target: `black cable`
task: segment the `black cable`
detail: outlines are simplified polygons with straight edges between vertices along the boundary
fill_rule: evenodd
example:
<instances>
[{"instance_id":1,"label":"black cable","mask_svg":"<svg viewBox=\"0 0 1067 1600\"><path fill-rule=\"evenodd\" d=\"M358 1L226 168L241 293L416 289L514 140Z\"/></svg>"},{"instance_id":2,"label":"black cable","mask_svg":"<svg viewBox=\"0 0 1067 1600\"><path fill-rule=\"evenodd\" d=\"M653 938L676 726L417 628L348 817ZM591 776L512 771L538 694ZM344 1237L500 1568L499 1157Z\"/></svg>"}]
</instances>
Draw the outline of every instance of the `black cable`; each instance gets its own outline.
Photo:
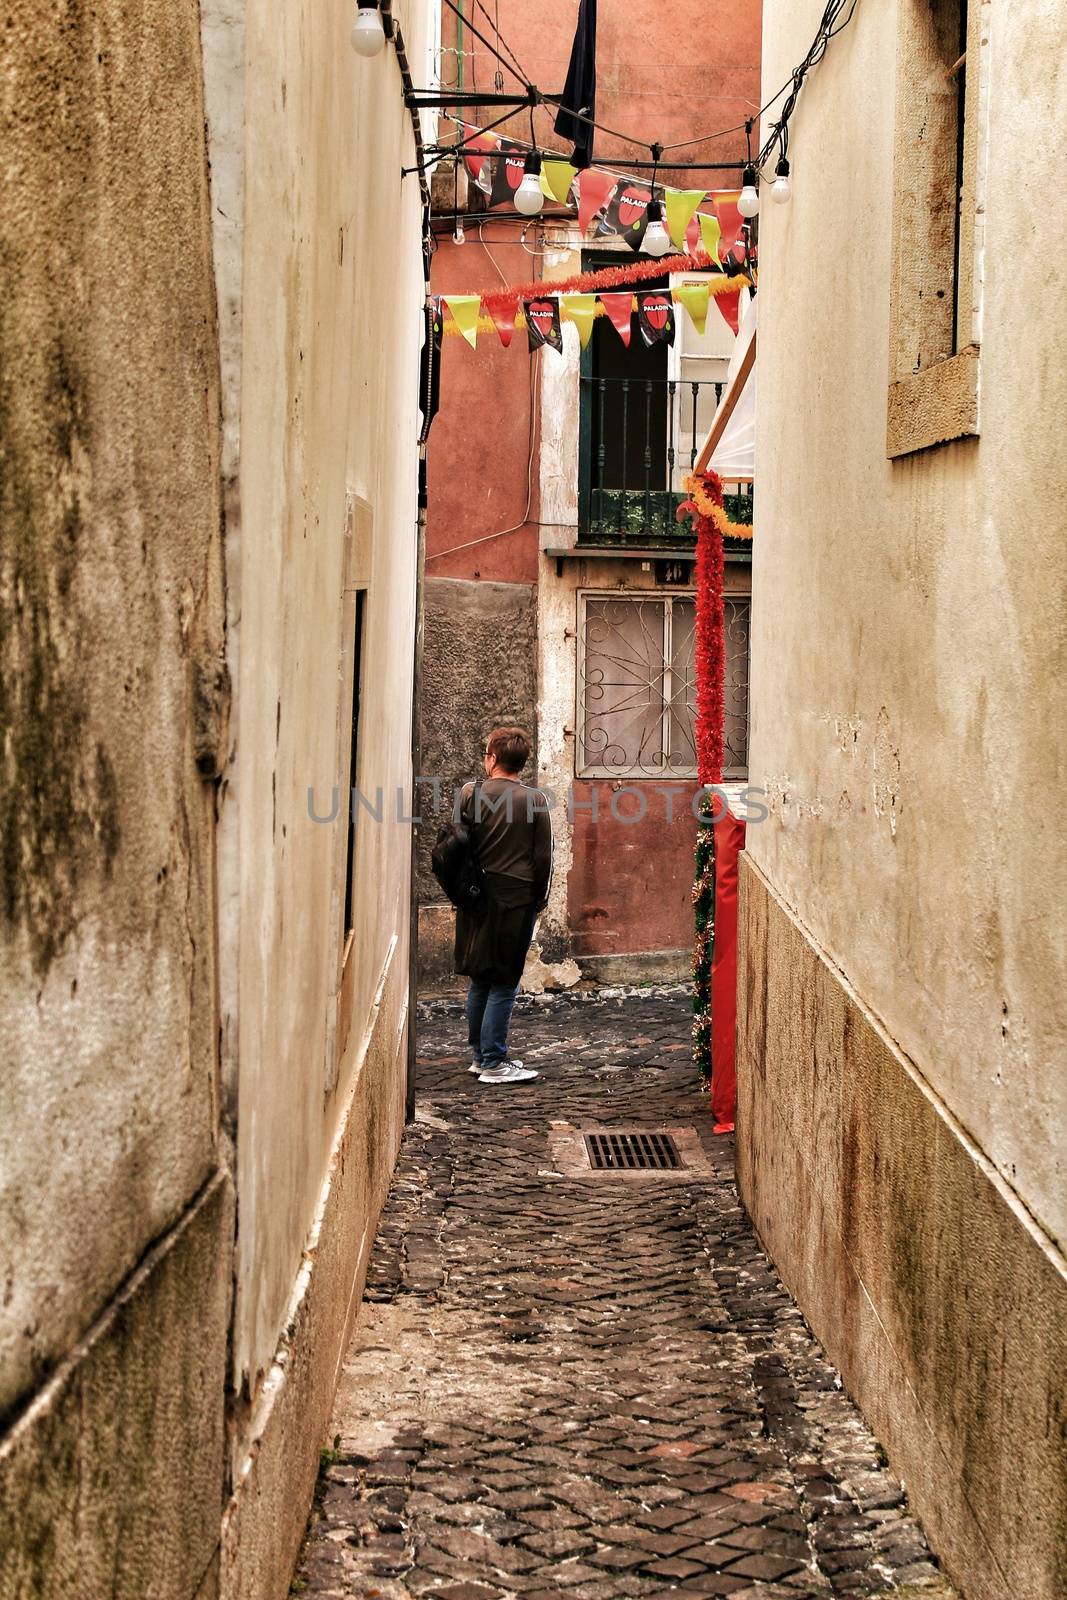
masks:
<instances>
[{"instance_id":1,"label":"black cable","mask_svg":"<svg viewBox=\"0 0 1067 1600\"><path fill-rule=\"evenodd\" d=\"M486 37L476 27L469 17L464 17L454 0L444 0L444 4L458 17L468 31L486 47L492 56L514 76L512 67ZM523 78L524 87L531 90L533 87Z\"/></svg>"},{"instance_id":2,"label":"black cable","mask_svg":"<svg viewBox=\"0 0 1067 1600\"><path fill-rule=\"evenodd\" d=\"M764 165L778 143L782 143L784 152L788 142L788 123L807 74L823 57L830 41L851 22L859 0L827 0L818 30L806 56L782 86L752 117L733 127L662 147L664 151L686 148L750 128L789 90L791 90L779 117L754 163L760 168ZM527 89L537 97L537 102L559 107L563 104L561 96L542 94L508 63L496 48L459 10L454 0L444 0L444 4L462 21L467 28L513 76L517 76ZM582 112L571 110L571 115L600 132L634 145L650 148L646 140L611 128ZM606 167L642 165L619 158L602 157L601 161ZM668 170L704 170L699 167L678 165ZM705 170L716 170L712 165ZM739 164L721 164L730 167ZM481 0L476 0L482 10Z\"/></svg>"},{"instance_id":3,"label":"black cable","mask_svg":"<svg viewBox=\"0 0 1067 1600\"><path fill-rule=\"evenodd\" d=\"M827 0L817 32L803 61L794 69L788 82L778 94L790 90L781 112L759 154L757 165L761 167L768 162L777 144L783 157L788 153L789 123L810 68L822 61L831 40L844 30L853 18L859 0Z\"/></svg>"},{"instance_id":4,"label":"black cable","mask_svg":"<svg viewBox=\"0 0 1067 1600\"><path fill-rule=\"evenodd\" d=\"M499 8L497 4L497 17L494 22L482 0L475 0L479 10L483 13L493 27L499 44L507 54L513 64L515 74L524 85L530 82L515 53L502 35L499 28Z\"/></svg>"}]
</instances>

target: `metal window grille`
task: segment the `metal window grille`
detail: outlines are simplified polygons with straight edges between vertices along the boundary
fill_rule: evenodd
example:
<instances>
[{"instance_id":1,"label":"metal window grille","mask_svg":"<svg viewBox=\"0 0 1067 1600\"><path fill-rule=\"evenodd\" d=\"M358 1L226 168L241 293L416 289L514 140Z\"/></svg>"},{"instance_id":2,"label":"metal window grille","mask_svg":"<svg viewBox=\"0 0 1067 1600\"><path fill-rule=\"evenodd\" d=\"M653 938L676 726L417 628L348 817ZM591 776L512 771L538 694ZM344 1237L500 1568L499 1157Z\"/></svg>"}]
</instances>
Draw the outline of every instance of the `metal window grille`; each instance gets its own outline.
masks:
<instances>
[{"instance_id":1,"label":"metal window grille","mask_svg":"<svg viewBox=\"0 0 1067 1600\"><path fill-rule=\"evenodd\" d=\"M581 777L695 777L695 601L692 594L602 594L583 592L579 598L581 611L578 642L577 775ZM741 777L747 769L748 638L749 598L731 595L726 601L727 680L726 685L726 754L723 776Z\"/></svg>"}]
</instances>

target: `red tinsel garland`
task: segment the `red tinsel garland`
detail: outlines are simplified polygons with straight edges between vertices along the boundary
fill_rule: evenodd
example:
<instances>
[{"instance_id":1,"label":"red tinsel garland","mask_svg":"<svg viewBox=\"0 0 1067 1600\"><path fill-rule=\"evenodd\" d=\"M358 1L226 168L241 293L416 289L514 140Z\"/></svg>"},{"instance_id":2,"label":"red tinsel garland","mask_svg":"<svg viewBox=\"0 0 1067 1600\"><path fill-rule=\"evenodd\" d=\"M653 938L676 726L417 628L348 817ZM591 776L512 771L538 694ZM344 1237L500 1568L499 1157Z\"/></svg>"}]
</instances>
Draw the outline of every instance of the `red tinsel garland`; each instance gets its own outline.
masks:
<instances>
[{"instance_id":1,"label":"red tinsel garland","mask_svg":"<svg viewBox=\"0 0 1067 1600\"><path fill-rule=\"evenodd\" d=\"M695 654L697 713L696 734L698 777L702 785L721 783L724 753L725 677L724 559L723 536L715 520L703 514L693 500L687 500L679 507L678 518L688 515L692 520L696 535L696 599ZM710 472L699 475L702 490L717 508L723 506L722 484L717 474Z\"/></svg>"},{"instance_id":2,"label":"red tinsel garland","mask_svg":"<svg viewBox=\"0 0 1067 1600\"><path fill-rule=\"evenodd\" d=\"M508 307L520 298L532 298L540 295L579 292L593 292L597 290L629 285L633 283L674 273L708 270L714 265L705 253L699 251L694 257L683 254L651 260L635 260L625 266L601 269L576 275L564 280L543 280L508 286L506 290L484 291L481 295L483 309L492 317L496 310ZM749 280L748 275L736 268L738 287Z\"/></svg>"}]
</instances>

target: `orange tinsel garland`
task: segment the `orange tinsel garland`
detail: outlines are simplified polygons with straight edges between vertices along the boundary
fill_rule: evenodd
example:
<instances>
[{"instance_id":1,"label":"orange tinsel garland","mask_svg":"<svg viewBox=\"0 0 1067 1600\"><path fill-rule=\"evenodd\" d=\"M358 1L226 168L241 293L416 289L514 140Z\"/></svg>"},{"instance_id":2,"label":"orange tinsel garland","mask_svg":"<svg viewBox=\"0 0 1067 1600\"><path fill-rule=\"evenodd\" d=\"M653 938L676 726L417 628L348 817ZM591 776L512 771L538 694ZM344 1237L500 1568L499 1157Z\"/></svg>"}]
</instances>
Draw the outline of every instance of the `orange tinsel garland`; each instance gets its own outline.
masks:
<instances>
[{"instance_id":1,"label":"orange tinsel garland","mask_svg":"<svg viewBox=\"0 0 1067 1600\"><path fill-rule=\"evenodd\" d=\"M716 276L711 293L727 292L724 285L729 282L732 289L738 290L751 280L749 274L732 264L728 275L721 266L701 251L692 256L683 254L657 259L634 260L624 266L600 269L575 275L565 280L543 280L508 286L505 290L490 290L481 294L483 308L488 312L508 306L517 299L576 292L595 292L601 289L624 288L631 284L675 273L711 270Z\"/></svg>"},{"instance_id":2,"label":"orange tinsel garland","mask_svg":"<svg viewBox=\"0 0 1067 1600\"><path fill-rule=\"evenodd\" d=\"M708 479L716 475L693 474L684 479L683 486L689 498L679 507L678 516L679 521L686 515L694 514L710 520L723 537L752 539L753 529L750 524L735 523L729 519L721 503L714 499L708 488Z\"/></svg>"}]
</instances>

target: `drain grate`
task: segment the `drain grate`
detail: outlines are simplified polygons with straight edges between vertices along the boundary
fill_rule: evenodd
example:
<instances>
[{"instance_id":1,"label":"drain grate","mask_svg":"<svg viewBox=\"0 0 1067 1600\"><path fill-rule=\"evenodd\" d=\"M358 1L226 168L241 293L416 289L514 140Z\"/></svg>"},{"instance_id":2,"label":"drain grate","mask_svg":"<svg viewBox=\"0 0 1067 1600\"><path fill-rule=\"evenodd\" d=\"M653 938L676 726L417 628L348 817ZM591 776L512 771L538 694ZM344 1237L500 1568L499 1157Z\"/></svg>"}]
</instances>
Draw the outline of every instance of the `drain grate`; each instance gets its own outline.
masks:
<instances>
[{"instance_id":1,"label":"drain grate","mask_svg":"<svg viewBox=\"0 0 1067 1600\"><path fill-rule=\"evenodd\" d=\"M662 1132L630 1131L598 1131L584 1134L591 1167L598 1170L672 1170L680 1168L682 1163L672 1136Z\"/></svg>"}]
</instances>

